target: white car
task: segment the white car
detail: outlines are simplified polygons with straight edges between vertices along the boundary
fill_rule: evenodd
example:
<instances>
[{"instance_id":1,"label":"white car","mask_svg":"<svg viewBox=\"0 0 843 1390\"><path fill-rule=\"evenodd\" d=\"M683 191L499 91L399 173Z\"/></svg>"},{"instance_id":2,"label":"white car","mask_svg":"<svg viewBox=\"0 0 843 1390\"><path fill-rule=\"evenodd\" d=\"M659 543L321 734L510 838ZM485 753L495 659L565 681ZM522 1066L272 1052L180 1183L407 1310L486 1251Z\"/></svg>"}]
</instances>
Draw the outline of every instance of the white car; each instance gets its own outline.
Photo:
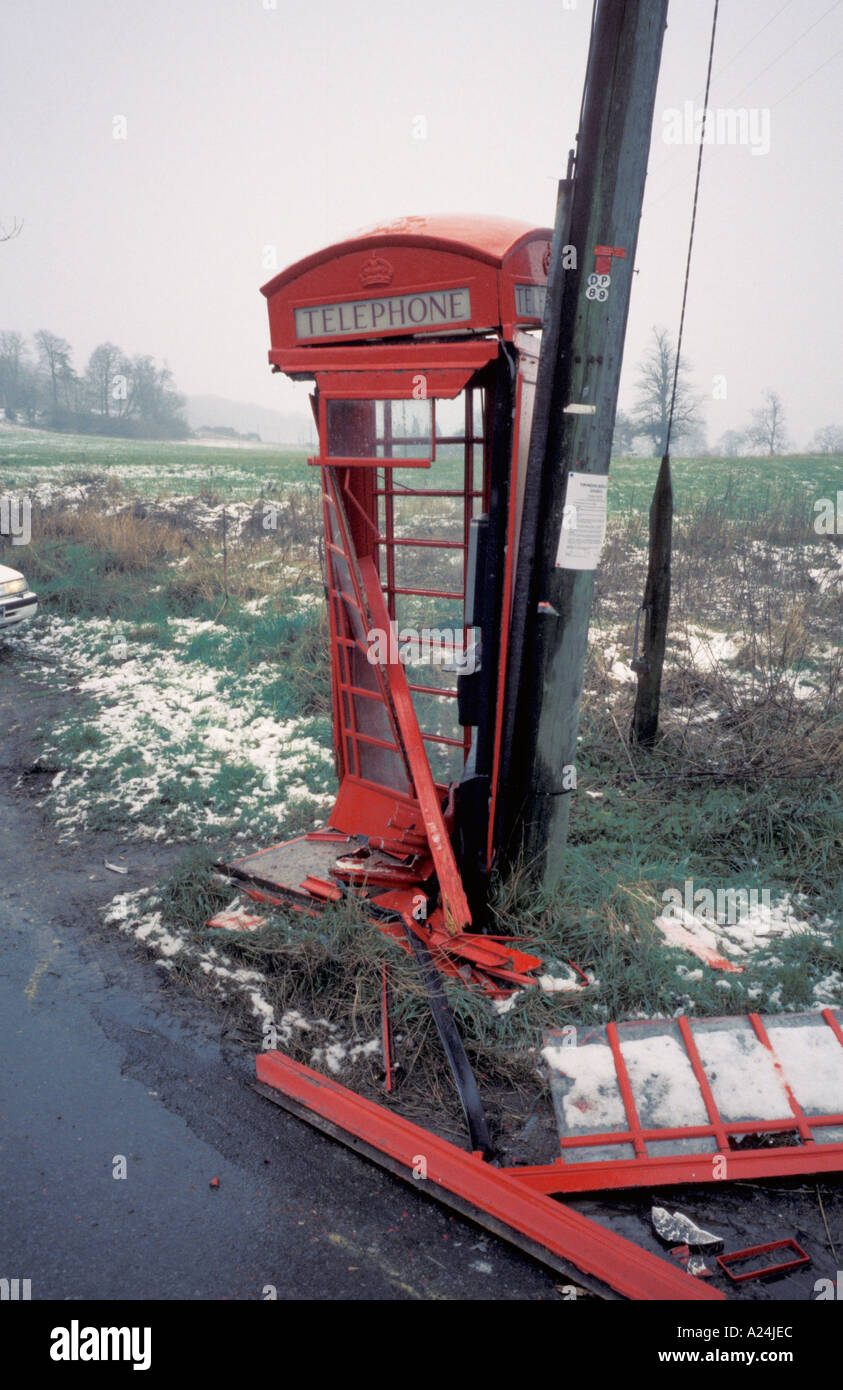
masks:
<instances>
[{"instance_id":1,"label":"white car","mask_svg":"<svg viewBox=\"0 0 843 1390\"><path fill-rule=\"evenodd\" d=\"M0 630L34 616L38 607L36 595L28 589L25 579L19 571L0 564Z\"/></svg>"}]
</instances>

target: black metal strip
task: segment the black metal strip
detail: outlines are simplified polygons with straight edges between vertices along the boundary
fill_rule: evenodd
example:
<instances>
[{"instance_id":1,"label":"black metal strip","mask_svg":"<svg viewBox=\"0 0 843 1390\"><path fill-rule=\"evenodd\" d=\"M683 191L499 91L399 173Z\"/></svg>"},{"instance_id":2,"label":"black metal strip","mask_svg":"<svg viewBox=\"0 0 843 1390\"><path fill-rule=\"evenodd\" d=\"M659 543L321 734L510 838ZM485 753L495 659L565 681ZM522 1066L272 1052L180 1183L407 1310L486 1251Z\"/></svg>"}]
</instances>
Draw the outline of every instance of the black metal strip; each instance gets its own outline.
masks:
<instances>
[{"instance_id":1,"label":"black metal strip","mask_svg":"<svg viewBox=\"0 0 843 1390\"><path fill-rule=\"evenodd\" d=\"M402 918L402 924L422 976L434 1022L443 1045L466 1118L472 1151L481 1151L484 1157L489 1157L493 1150L488 1124L476 1080L429 949Z\"/></svg>"}]
</instances>

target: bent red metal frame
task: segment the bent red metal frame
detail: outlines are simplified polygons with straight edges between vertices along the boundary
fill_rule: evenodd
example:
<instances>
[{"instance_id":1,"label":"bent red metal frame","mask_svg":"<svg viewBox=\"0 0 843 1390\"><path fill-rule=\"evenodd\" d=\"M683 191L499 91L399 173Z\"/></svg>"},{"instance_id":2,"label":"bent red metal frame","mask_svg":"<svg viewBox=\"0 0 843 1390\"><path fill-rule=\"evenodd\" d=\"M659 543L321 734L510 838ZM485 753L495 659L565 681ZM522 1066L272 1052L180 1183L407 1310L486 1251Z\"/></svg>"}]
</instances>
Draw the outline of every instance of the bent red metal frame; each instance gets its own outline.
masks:
<instances>
[{"instance_id":1,"label":"bent red metal frame","mask_svg":"<svg viewBox=\"0 0 843 1390\"><path fill-rule=\"evenodd\" d=\"M726 1121L719 1112L687 1017L678 1018L678 1028L708 1116L708 1124L650 1128L641 1125L620 1044L617 1025L610 1023L605 1030L629 1127L623 1130L560 1137L560 1146L566 1154L614 1145L633 1146L634 1157L575 1162L558 1159L552 1165L511 1167L510 1174L536 1191L561 1194L645 1186L657 1186L715 1181L727 1175L728 1180L843 1172L843 1140L824 1141L824 1131L843 1128L843 1113L807 1114L799 1102L758 1014L746 1016L756 1038L768 1053L781 1080L790 1114L771 1119ZM775 1134L797 1138L797 1142L753 1148L733 1148L729 1142L746 1136ZM711 1151L660 1154L652 1150L673 1141L695 1139L716 1143ZM819 1016L843 1048L843 1031L834 1012L826 1007ZM735 1024L747 1021L736 1017Z\"/></svg>"},{"instance_id":2,"label":"bent red metal frame","mask_svg":"<svg viewBox=\"0 0 843 1390\"><path fill-rule=\"evenodd\" d=\"M547 1251L552 1258L630 1299L722 1301L724 1295L641 1248L519 1181L511 1172L493 1166L314 1071L275 1051L258 1055L256 1069L258 1081L293 1103L296 1114L300 1106L305 1118L321 1117L330 1133L355 1147L387 1160L394 1171L411 1181L423 1172L415 1186L434 1195L452 1194L500 1234L515 1233L519 1243L540 1257Z\"/></svg>"}]
</instances>

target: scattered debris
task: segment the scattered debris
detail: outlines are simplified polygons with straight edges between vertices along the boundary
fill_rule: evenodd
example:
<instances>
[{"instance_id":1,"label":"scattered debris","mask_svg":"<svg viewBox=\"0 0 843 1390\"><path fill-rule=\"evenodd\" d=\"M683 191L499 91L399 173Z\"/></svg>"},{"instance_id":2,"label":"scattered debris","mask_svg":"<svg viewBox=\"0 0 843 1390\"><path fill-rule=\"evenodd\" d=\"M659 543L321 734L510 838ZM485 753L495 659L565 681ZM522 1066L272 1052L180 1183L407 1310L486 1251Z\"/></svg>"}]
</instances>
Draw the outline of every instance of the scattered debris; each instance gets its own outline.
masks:
<instances>
[{"instance_id":1,"label":"scattered debris","mask_svg":"<svg viewBox=\"0 0 843 1390\"><path fill-rule=\"evenodd\" d=\"M391 994L388 967L385 962L382 966L381 979L381 1011L382 1045L385 1082L385 1091L390 1094L395 1088L395 1074L398 1068L393 1060L394 1054L394 1046L390 1012L391 1008Z\"/></svg>"},{"instance_id":2,"label":"scattered debris","mask_svg":"<svg viewBox=\"0 0 843 1390\"><path fill-rule=\"evenodd\" d=\"M703 1256L697 1253L692 1253L689 1244L685 1244L671 1248L670 1253L685 1270L689 1274L695 1277L712 1277L713 1272L705 1262Z\"/></svg>"},{"instance_id":3,"label":"scattered debris","mask_svg":"<svg viewBox=\"0 0 843 1390\"><path fill-rule=\"evenodd\" d=\"M810 1263L810 1258L792 1237L722 1254L716 1257L718 1264L733 1282L738 1283L771 1276L802 1267ZM736 1272L734 1266L749 1261L768 1256L777 1251L789 1251L794 1258L771 1262L767 1259L758 1267Z\"/></svg>"},{"instance_id":4,"label":"scattered debris","mask_svg":"<svg viewBox=\"0 0 843 1390\"><path fill-rule=\"evenodd\" d=\"M679 1212L671 1213L659 1206L653 1206L651 1213L651 1220L656 1233L667 1242L683 1242L685 1248L721 1246L723 1242L721 1238L702 1229L689 1217Z\"/></svg>"},{"instance_id":5,"label":"scattered debris","mask_svg":"<svg viewBox=\"0 0 843 1390\"><path fill-rule=\"evenodd\" d=\"M248 912L243 905L235 900L235 904L230 905L207 920L206 925L212 928L240 931L252 931L266 925L266 919L258 914Z\"/></svg>"},{"instance_id":6,"label":"scattered debris","mask_svg":"<svg viewBox=\"0 0 843 1390\"><path fill-rule=\"evenodd\" d=\"M816 1191L817 1199L830 1251L836 1263L838 1258L836 1248L831 1235L819 1185L816 1185Z\"/></svg>"},{"instance_id":7,"label":"scattered debris","mask_svg":"<svg viewBox=\"0 0 843 1390\"><path fill-rule=\"evenodd\" d=\"M694 954L712 968L727 972L740 973L743 968L726 959L717 948L717 939L714 933L699 920L681 908L676 908L673 915L663 915L656 918L654 924L670 944L683 948Z\"/></svg>"}]
</instances>

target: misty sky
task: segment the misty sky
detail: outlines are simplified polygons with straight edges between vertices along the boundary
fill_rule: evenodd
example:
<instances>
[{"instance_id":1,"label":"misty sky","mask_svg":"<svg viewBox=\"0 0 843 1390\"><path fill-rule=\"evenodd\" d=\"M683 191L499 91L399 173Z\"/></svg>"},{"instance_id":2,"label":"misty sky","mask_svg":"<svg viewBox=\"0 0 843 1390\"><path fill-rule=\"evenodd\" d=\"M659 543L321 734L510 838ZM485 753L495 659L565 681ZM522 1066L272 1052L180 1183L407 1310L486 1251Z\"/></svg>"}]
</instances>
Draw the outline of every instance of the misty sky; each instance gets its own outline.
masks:
<instances>
[{"instance_id":1,"label":"misty sky","mask_svg":"<svg viewBox=\"0 0 843 1390\"><path fill-rule=\"evenodd\" d=\"M77 370L100 340L168 360L182 392L216 394L285 409L304 407L303 389L269 373L265 302L258 287L271 277L264 248L273 247L279 268L369 222L418 213L490 211L548 225L576 127L586 60L592 0L486 0L343 3L336 0L4 0L2 8L0 222L24 219L23 233L0 247L0 328L53 330L73 343ZM685 348L706 403L709 440L744 423L767 386L781 391L795 443L804 445L816 427L843 417L838 388L840 83L843 13L841 0L721 0L711 105L750 108L755 145L706 145ZM713 0L671 0L632 298L621 405L631 404L635 368L653 324L678 325L697 146L665 143L666 113L703 96ZM726 375L727 400L712 399L713 376ZM126 139L114 139L115 117L125 117Z\"/></svg>"}]
</instances>

